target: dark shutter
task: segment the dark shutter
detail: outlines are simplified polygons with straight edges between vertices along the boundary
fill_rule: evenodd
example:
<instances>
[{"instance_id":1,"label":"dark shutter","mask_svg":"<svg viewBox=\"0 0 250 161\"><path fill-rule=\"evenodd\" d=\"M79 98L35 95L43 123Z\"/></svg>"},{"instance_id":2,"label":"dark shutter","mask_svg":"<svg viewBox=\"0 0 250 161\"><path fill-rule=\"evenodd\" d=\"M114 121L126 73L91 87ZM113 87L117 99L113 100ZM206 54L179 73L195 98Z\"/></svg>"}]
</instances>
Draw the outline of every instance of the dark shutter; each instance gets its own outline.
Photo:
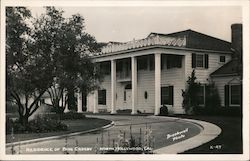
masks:
<instances>
[{"instance_id":1,"label":"dark shutter","mask_svg":"<svg viewBox=\"0 0 250 161\"><path fill-rule=\"evenodd\" d=\"M209 65L209 59L208 54L205 54L205 68L208 69Z\"/></svg>"},{"instance_id":2,"label":"dark shutter","mask_svg":"<svg viewBox=\"0 0 250 161\"><path fill-rule=\"evenodd\" d=\"M196 68L196 54L194 53L192 53L192 68Z\"/></svg>"},{"instance_id":3,"label":"dark shutter","mask_svg":"<svg viewBox=\"0 0 250 161\"><path fill-rule=\"evenodd\" d=\"M225 85L224 87L225 97L224 95L225 103L225 107L229 107L229 85Z\"/></svg>"},{"instance_id":4,"label":"dark shutter","mask_svg":"<svg viewBox=\"0 0 250 161\"><path fill-rule=\"evenodd\" d=\"M173 92L173 86L169 86L169 104L172 105L173 105L173 98L174 92L173 94L174 90Z\"/></svg>"}]
</instances>

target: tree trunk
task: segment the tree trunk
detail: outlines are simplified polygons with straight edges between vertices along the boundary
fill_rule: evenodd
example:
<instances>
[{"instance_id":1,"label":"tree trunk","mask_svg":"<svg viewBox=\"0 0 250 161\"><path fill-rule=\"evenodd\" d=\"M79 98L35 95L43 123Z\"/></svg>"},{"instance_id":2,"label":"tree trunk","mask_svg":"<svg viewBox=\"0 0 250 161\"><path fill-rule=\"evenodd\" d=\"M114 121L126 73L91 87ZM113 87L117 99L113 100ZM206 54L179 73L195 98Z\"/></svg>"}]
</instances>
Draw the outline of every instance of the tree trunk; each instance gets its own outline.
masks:
<instances>
[{"instance_id":1,"label":"tree trunk","mask_svg":"<svg viewBox=\"0 0 250 161\"><path fill-rule=\"evenodd\" d=\"M29 116L27 115L20 115L20 123L25 127L26 131L28 127L28 120Z\"/></svg>"}]
</instances>

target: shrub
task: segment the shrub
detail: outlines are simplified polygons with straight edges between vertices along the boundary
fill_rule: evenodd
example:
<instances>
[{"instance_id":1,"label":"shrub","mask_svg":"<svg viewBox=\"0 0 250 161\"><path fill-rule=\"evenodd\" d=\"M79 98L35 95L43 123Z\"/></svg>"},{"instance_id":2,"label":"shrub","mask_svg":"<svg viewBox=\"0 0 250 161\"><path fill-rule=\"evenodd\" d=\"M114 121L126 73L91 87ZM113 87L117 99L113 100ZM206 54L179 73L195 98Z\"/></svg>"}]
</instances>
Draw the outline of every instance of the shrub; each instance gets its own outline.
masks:
<instances>
[{"instance_id":1,"label":"shrub","mask_svg":"<svg viewBox=\"0 0 250 161\"><path fill-rule=\"evenodd\" d=\"M193 70L191 74L192 75L188 77L187 84L188 84L186 89L184 90L182 90L182 94L183 100L182 105L185 110L186 113L188 114L192 114L194 113L194 109L198 106L198 101L197 96L200 85L200 83L196 81L195 70Z\"/></svg>"},{"instance_id":2,"label":"shrub","mask_svg":"<svg viewBox=\"0 0 250 161\"><path fill-rule=\"evenodd\" d=\"M7 118L6 125L6 132L7 134L11 134L12 130L12 128L14 129L14 133L41 133L45 132L62 131L66 131L68 127L60 121L56 119L52 119L49 117L45 115L43 116L39 116L39 115L33 120L29 121L27 127L22 126L19 120L14 120Z\"/></svg>"},{"instance_id":3,"label":"shrub","mask_svg":"<svg viewBox=\"0 0 250 161\"><path fill-rule=\"evenodd\" d=\"M78 113L74 111L69 111L71 112L61 114L60 117L61 120L70 120L81 119L85 119L86 118L84 114L82 113Z\"/></svg>"},{"instance_id":4,"label":"shrub","mask_svg":"<svg viewBox=\"0 0 250 161\"><path fill-rule=\"evenodd\" d=\"M117 109L117 113L131 113L133 111L130 109L122 109L124 110L119 109L118 111Z\"/></svg>"},{"instance_id":5,"label":"shrub","mask_svg":"<svg viewBox=\"0 0 250 161\"><path fill-rule=\"evenodd\" d=\"M168 114L168 110L167 106L163 105L160 109L160 116L167 116Z\"/></svg>"}]
</instances>

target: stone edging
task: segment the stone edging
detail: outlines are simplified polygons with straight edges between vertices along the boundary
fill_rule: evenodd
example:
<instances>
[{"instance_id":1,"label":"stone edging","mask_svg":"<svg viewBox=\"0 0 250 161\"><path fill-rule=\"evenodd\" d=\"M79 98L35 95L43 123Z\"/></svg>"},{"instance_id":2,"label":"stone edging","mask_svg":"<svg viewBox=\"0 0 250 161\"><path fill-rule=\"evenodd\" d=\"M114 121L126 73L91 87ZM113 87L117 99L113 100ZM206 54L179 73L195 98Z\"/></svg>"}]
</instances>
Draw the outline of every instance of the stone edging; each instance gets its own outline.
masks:
<instances>
[{"instance_id":1,"label":"stone edging","mask_svg":"<svg viewBox=\"0 0 250 161\"><path fill-rule=\"evenodd\" d=\"M85 131L71 133L62 135L54 136L47 137L34 139L30 140L21 141L19 142L8 143L7 142L6 147L21 145L22 145L26 144L39 142L53 139L58 139L62 138L67 137L78 135L89 133L97 131L104 129L110 128L110 127L114 126L114 121L111 122L111 123L102 127L89 130Z\"/></svg>"},{"instance_id":2,"label":"stone edging","mask_svg":"<svg viewBox=\"0 0 250 161\"><path fill-rule=\"evenodd\" d=\"M186 121L197 125L201 127L202 128L200 133L199 134L195 136L185 140L172 145L171 145L154 150L154 153L159 154L176 154L181 153L188 150L192 149L210 141L216 138L221 132L222 131L221 128L214 124L207 122L198 120L188 119L181 119L181 121ZM178 118L176 117L164 117L167 118ZM157 117L159 117L158 115Z\"/></svg>"}]
</instances>

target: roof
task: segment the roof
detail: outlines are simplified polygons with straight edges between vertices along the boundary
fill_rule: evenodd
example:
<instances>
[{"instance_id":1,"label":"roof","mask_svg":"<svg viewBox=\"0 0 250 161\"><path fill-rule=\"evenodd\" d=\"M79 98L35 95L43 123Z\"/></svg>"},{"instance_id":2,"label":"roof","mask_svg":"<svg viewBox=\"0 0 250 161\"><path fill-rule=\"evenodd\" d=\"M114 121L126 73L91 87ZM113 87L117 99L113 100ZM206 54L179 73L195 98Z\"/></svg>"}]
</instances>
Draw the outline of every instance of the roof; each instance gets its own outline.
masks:
<instances>
[{"instance_id":1,"label":"roof","mask_svg":"<svg viewBox=\"0 0 250 161\"><path fill-rule=\"evenodd\" d=\"M223 76L234 75L238 75L240 74L238 73L242 71L239 71L238 72L239 66L240 63L235 59L233 59L212 73L209 75L213 77L214 76Z\"/></svg>"},{"instance_id":2,"label":"roof","mask_svg":"<svg viewBox=\"0 0 250 161\"><path fill-rule=\"evenodd\" d=\"M101 53L97 53L93 55L95 56L104 55L110 53L112 53L120 51L125 51L131 49L141 48L151 46L163 46L180 48L184 49L186 48L190 49L207 50L232 53L231 52L231 43L205 34L194 31L189 29L190 30L186 30L178 32L166 34L158 33L150 33L146 38L122 43L118 42L110 42L102 48L102 49Z\"/></svg>"},{"instance_id":3,"label":"roof","mask_svg":"<svg viewBox=\"0 0 250 161\"><path fill-rule=\"evenodd\" d=\"M165 36L174 37L185 37L187 38L187 42L186 46L187 48L198 49L212 50L219 51L226 51L231 52L231 43L224 40L219 39L202 33L189 29L187 30L181 31L173 33L166 34L158 33L150 33L149 36L153 35L152 34Z\"/></svg>"}]
</instances>

